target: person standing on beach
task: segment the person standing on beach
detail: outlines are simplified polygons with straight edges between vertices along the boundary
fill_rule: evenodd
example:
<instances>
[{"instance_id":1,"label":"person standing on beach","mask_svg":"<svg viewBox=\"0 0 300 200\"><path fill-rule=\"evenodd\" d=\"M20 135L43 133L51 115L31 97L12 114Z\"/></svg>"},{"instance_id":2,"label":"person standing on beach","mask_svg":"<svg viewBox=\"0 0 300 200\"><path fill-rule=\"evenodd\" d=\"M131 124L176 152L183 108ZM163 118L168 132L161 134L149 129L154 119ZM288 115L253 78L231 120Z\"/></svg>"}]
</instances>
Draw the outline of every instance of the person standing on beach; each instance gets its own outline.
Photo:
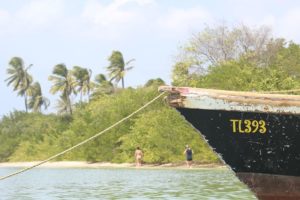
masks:
<instances>
[{"instance_id":1,"label":"person standing on beach","mask_svg":"<svg viewBox=\"0 0 300 200\"><path fill-rule=\"evenodd\" d=\"M191 148L187 145L185 147L184 153L182 153L186 155L186 163L187 167L191 168L192 164L192 160L194 160L192 158L193 152Z\"/></svg>"},{"instance_id":2,"label":"person standing on beach","mask_svg":"<svg viewBox=\"0 0 300 200\"><path fill-rule=\"evenodd\" d=\"M137 147L135 151L136 166L138 167L142 165L143 152L142 151L140 148L141 147Z\"/></svg>"}]
</instances>

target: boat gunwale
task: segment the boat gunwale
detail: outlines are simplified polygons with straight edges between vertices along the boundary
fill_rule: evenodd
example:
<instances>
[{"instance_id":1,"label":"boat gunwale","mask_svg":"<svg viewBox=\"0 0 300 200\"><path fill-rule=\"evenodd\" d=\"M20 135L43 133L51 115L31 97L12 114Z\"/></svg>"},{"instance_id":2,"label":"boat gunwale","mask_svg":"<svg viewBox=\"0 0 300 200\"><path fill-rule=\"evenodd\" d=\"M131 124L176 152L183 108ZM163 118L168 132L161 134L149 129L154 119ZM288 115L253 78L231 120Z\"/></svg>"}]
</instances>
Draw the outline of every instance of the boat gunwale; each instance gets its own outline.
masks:
<instances>
[{"instance_id":1,"label":"boat gunwale","mask_svg":"<svg viewBox=\"0 0 300 200\"><path fill-rule=\"evenodd\" d=\"M179 94L181 98L192 97L203 96L207 96L212 98L225 100L231 102L235 102L249 104L266 104L278 106L282 107L283 106L300 106L300 95L275 94L271 94L255 92L235 91L222 90L212 89L198 88L186 87L160 86L158 91L164 91L169 92L172 94Z\"/></svg>"}]
</instances>

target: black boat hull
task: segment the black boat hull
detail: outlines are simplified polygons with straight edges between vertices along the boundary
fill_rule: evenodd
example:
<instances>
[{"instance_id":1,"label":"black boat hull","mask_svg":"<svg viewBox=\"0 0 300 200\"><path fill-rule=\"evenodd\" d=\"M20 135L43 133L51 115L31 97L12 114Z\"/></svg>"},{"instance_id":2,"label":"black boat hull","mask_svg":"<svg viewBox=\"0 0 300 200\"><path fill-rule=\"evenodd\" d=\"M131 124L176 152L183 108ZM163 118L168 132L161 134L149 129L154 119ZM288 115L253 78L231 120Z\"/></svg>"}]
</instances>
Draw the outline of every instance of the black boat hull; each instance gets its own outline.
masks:
<instances>
[{"instance_id":1,"label":"black boat hull","mask_svg":"<svg viewBox=\"0 0 300 200\"><path fill-rule=\"evenodd\" d=\"M175 108L202 134L211 146L231 168L244 183L256 194L259 199L300 199L300 144L300 115L291 114L232 111L218 110L195 109L180 107Z\"/></svg>"}]
</instances>

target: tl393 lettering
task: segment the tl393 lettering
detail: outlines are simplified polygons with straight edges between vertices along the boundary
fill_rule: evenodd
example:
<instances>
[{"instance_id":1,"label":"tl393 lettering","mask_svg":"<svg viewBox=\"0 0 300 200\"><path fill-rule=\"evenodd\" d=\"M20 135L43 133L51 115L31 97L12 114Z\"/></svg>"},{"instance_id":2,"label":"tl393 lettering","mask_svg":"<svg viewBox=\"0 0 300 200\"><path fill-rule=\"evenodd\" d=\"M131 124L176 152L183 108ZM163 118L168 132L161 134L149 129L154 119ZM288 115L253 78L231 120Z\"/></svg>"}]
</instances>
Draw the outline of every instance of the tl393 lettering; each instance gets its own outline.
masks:
<instances>
[{"instance_id":1,"label":"tl393 lettering","mask_svg":"<svg viewBox=\"0 0 300 200\"><path fill-rule=\"evenodd\" d=\"M237 119L230 119L230 120L232 127L232 132L235 133L258 133L265 134L267 131L266 122L263 120L253 120L247 119L243 120Z\"/></svg>"}]
</instances>

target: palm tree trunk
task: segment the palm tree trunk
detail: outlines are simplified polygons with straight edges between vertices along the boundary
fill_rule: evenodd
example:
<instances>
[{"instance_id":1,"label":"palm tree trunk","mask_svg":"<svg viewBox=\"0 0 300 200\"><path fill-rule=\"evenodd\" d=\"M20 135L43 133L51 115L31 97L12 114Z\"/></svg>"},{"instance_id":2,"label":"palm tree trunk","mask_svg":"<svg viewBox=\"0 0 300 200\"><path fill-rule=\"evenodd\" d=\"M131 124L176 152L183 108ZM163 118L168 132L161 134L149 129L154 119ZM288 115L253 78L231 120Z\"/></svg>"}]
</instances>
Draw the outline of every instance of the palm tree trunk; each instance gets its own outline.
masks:
<instances>
[{"instance_id":1,"label":"palm tree trunk","mask_svg":"<svg viewBox=\"0 0 300 200\"><path fill-rule=\"evenodd\" d=\"M28 106L27 103L28 105L27 100L27 96L28 95L24 94L25 108L27 114L28 110Z\"/></svg>"},{"instance_id":2,"label":"palm tree trunk","mask_svg":"<svg viewBox=\"0 0 300 200\"><path fill-rule=\"evenodd\" d=\"M73 115L72 114L72 108L71 104L70 95L67 94L63 94L67 96L65 96L66 100L66 108L67 114Z\"/></svg>"},{"instance_id":3,"label":"palm tree trunk","mask_svg":"<svg viewBox=\"0 0 300 200\"><path fill-rule=\"evenodd\" d=\"M125 85L124 87L124 77L122 77L122 87L124 90Z\"/></svg>"},{"instance_id":4,"label":"palm tree trunk","mask_svg":"<svg viewBox=\"0 0 300 200\"><path fill-rule=\"evenodd\" d=\"M72 107L70 97L68 95L68 103L70 115L72 115Z\"/></svg>"}]
</instances>

